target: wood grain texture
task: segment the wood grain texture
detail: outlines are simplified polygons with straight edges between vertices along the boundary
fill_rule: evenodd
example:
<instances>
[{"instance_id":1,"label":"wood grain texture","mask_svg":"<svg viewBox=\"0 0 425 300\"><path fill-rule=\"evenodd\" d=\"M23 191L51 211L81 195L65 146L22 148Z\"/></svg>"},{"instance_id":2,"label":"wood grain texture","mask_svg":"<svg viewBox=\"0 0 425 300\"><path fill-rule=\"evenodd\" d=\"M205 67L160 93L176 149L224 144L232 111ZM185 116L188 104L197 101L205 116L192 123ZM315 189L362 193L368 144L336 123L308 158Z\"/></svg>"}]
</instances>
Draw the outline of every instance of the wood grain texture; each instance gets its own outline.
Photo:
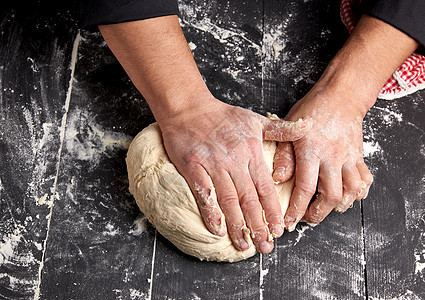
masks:
<instances>
[{"instance_id":1,"label":"wood grain texture","mask_svg":"<svg viewBox=\"0 0 425 300\"><path fill-rule=\"evenodd\" d=\"M392 102L379 101L369 112L366 120L365 133L366 140L373 145L375 150L369 155L368 160L372 168L375 180L369 196L364 202L364 214L366 251L367 287L369 296L380 299L423 299L425 295L424 263L425 243L424 235L425 225L425 207L424 202L425 188L425 151L425 124L424 119L425 107L423 92Z\"/></svg>"},{"instance_id":2,"label":"wood grain texture","mask_svg":"<svg viewBox=\"0 0 425 300\"><path fill-rule=\"evenodd\" d=\"M82 39L78 52L78 58L68 114L58 181L58 200L54 209L44 267L41 294L43 299L61 298L64 293L69 297L77 299L127 299L143 297L149 297L150 290L151 262L154 240L154 230L141 220L140 214L128 189L128 182L125 161L126 152L133 135L153 121L146 104L136 89L132 87L121 67L104 44L100 35L87 33ZM117 74L118 80L111 79L111 74Z\"/></svg>"},{"instance_id":3,"label":"wood grain texture","mask_svg":"<svg viewBox=\"0 0 425 300\"><path fill-rule=\"evenodd\" d=\"M303 97L319 78L333 56L341 47L347 36L346 31L339 18L339 1L324 2L320 1L304 1L293 0L289 1L264 1L263 72L263 99L269 110L276 111L280 116L285 116L294 103Z\"/></svg>"},{"instance_id":4,"label":"wood grain texture","mask_svg":"<svg viewBox=\"0 0 425 300\"><path fill-rule=\"evenodd\" d=\"M78 33L74 18L67 7L44 11L37 0L25 10L2 9L0 15L0 299L33 299L39 292L39 299L382 299L425 299L425 99L424 90L392 102L379 101L369 112L364 122L365 156L375 178L369 197L344 214L333 213L321 224L314 228L299 224L296 232L286 234L276 242L276 249L269 255L257 256L236 264L203 262L184 255L146 223L129 193L125 162L126 149L131 138L154 120L147 104L132 84L98 33L81 32L73 78L71 74L73 45ZM180 4L183 30L207 85L218 99L264 114L269 111L284 116L292 105L309 90L348 35L339 20L339 1L300 0L274 1L182 0ZM69 95L70 78L73 85Z\"/></svg>"},{"instance_id":5,"label":"wood grain texture","mask_svg":"<svg viewBox=\"0 0 425 300\"><path fill-rule=\"evenodd\" d=\"M32 298L37 288L50 215L50 205L55 195L55 182L60 144L60 127L70 74L69 66L73 40L77 31L73 22L68 14L63 12L56 20L47 12L33 15L27 11L20 11L9 9L0 12L0 183L0 299L27 299Z\"/></svg>"},{"instance_id":6,"label":"wood grain texture","mask_svg":"<svg viewBox=\"0 0 425 300\"><path fill-rule=\"evenodd\" d=\"M361 299L365 297L364 278L362 224L360 206L357 202L355 208L342 215L331 213L319 226L312 228L304 224L298 226L297 232L286 234L276 242L277 248L272 255L263 256L262 294L264 299ZM338 7L336 1L326 3L320 2L313 3L301 1L265 1L264 42L264 101L268 107L274 107L284 115L288 112L289 108L309 90L340 46L345 37L343 26L339 24Z\"/></svg>"},{"instance_id":7,"label":"wood grain texture","mask_svg":"<svg viewBox=\"0 0 425 300\"><path fill-rule=\"evenodd\" d=\"M228 103L248 108L258 112L264 112L261 96L261 71L262 1L250 1L242 5L236 5L232 1L220 0L215 2L193 1L183 1L180 5L183 29L189 43L196 46L193 51L200 70L214 96ZM153 299L199 299L226 299L230 297L237 299L259 299L259 256L236 264L229 264L200 262L185 256L179 251L161 238L159 238L157 247L152 291Z\"/></svg>"}]
</instances>

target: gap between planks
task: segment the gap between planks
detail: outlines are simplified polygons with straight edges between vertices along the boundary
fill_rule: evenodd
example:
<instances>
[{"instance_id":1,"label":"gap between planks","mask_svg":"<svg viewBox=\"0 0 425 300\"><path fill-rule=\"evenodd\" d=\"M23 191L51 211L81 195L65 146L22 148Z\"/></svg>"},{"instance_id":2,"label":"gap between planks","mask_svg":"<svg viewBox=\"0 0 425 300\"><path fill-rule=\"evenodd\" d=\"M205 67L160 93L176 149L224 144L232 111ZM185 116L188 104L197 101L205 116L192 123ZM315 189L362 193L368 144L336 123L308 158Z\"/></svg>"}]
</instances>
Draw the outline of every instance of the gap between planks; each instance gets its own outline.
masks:
<instances>
[{"instance_id":1,"label":"gap between planks","mask_svg":"<svg viewBox=\"0 0 425 300\"><path fill-rule=\"evenodd\" d=\"M64 107L65 111L62 120L60 130L60 144L58 152L58 159L56 167L56 172L52 190L50 198L51 202L50 209L48 216L47 230L46 237L43 243L43 247L42 256L39 268L38 275L38 282L36 290L34 296L33 300L38 300L40 297L40 292L42 275L42 271L44 267L45 255L46 254L47 242L49 235L52 215L53 211L58 179L59 175L59 170L61 162L61 158L65 135L66 126L72 90L78 51L79 45L81 38L80 31L78 31L75 39L73 45L71 57L71 62L70 66L71 74L70 78Z\"/></svg>"},{"instance_id":2,"label":"gap between planks","mask_svg":"<svg viewBox=\"0 0 425 300\"><path fill-rule=\"evenodd\" d=\"M156 254L157 235L157 230L155 227L155 232L154 239L152 255L152 263L151 268L150 285L148 295L148 300L151 300L152 298L153 283L154 277L155 258Z\"/></svg>"}]
</instances>

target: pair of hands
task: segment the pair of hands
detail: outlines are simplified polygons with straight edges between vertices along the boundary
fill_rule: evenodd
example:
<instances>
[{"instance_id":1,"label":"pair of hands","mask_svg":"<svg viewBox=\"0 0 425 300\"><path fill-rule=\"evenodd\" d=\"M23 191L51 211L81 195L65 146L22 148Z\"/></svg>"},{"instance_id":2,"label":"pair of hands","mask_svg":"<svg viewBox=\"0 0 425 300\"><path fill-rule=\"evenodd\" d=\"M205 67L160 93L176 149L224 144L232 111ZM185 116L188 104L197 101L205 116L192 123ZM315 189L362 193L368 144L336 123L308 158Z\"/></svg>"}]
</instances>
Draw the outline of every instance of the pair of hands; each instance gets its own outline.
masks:
<instances>
[{"instance_id":1,"label":"pair of hands","mask_svg":"<svg viewBox=\"0 0 425 300\"><path fill-rule=\"evenodd\" d=\"M256 248L263 253L269 253L273 248L273 242L270 236L274 238L280 237L285 229L292 231L300 220L316 224L320 222L334 209L341 212L346 210L354 201L364 198L372 181L372 176L363 161L362 146L362 113L342 99L314 88L309 94L297 103L287 116L287 121L273 121L245 109L225 104L211 97L202 108L162 120L159 124L162 131L165 147L170 158L190 185L205 223L211 233L222 236L228 232L237 250L245 250L250 247L244 237L249 232ZM274 186L274 181L284 182L295 174L295 186L286 215L283 216ZM273 177L263 159L262 139L280 141L275 155ZM217 195L217 202L210 197L213 184ZM309 205L311 199L318 187L318 197ZM224 222L221 211L225 217Z\"/></svg>"},{"instance_id":2,"label":"pair of hands","mask_svg":"<svg viewBox=\"0 0 425 300\"><path fill-rule=\"evenodd\" d=\"M365 197L372 181L372 176L363 161L362 148L362 121L367 111L374 103L380 89L397 68L419 45L417 41L390 25L367 15L363 15L349 39L327 68L322 77L309 93L295 105L286 118L289 122L307 118L298 123L274 122L244 109L227 105L213 98L202 79L177 19L175 15L124 23L98 26L105 40L135 85L145 98L161 128L167 152L181 174L186 178L198 202L201 213L209 230L213 233L223 235L228 232L236 248L244 251L248 246L244 237L249 231L257 249L264 254L270 252L274 246L269 236L278 237L283 233L283 226L291 232L300 220L316 224L324 219L332 210L345 211L354 201ZM281 211L272 181L286 181L295 171L295 187L285 217ZM265 165L262 150L262 138L280 141L275 157L273 179ZM213 183L218 197L217 204L210 196ZM309 205L317 187L318 197ZM225 216L225 223L221 216L221 210Z\"/></svg>"}]
</instances>

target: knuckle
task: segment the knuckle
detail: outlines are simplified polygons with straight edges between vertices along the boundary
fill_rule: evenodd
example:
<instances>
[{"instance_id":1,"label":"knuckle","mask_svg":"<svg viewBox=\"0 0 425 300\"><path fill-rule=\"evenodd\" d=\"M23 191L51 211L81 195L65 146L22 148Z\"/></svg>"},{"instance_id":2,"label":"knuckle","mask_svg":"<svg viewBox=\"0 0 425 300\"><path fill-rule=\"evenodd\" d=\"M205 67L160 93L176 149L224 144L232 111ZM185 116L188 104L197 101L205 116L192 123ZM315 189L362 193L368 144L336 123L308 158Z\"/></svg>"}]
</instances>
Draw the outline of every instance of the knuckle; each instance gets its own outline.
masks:
<instances>
[{"instance_id":1,"label":"knuckle","mask_svg":"<svg viewBox=\"0 0 425 300\"><path fill-rule=\"evenodd\" d=\"M356 195L362 192L363 188L363 182L360 180L356 181L353 181L348 184L345 188L345 189L347 193Z\"/></svg>"},{"instance_id":2,"label":"knuckle","mask_svg":"<svg viewBox=\"0 0 425 300\"><path fill-rule=\"evenodd\" d=\"M202 212L203 219L204 219L206 223L210 223L211 224L220 219L221 217L221 216L218 212L213 209L207 209Z\"/></svg>"},{"instance_id":3,"label":"knuckle","mask_svg":"<svg viewBox=\"0 0 425 300\"><path fill-rule=\"evenodd\" d=\"M268 235L266 226L259 226L252 229L252 235L251 235L254 242L254 243L258 243L260 241L266 240L268 239Z\"/></svg>"},{"instance_id":4,"label":"knuckle","mask_svg":"<svg viewBox=\"0 0 425 300\"><path fill-rule=\"evenodd\" d=\"M327 202L332 205L337 205L342 200L342 196L341 192L335 191L330 191L326 193L322 193L322 196L323 200Z\"/></svg>"},{"instance_id":5,"label":"knuckle","mask_svg":"<svg viewBox=\"0 0 425 300\"><path fill-rule=\"evenodd\" d=\"M225 207L229 207L234 205L238 203L238 199L237 199L236 195L230 194L226 195L224 195L219 198L218 201L219 202L221 206Z\"/></svg>"},{"instance_id":6,"label":"knuckle","mask_svg":"<svg viewBox=\"0 0 425 300\"><path fill-rule=\"evenodd\" d=\"M325 216L321 210L316 206L314 209L310 209L306 216L306 220L311 223L317 224L321 222L325 217Z\"/></svg>"},{"instance_id":7,"label":"knuckle","mask_svg":"<svg viewBox=\"0 0 425 300\"><path fill-rule=\"evenodd\" d=\"M202 158L198 152L191 152L187 154L183 157L183 158L186 165L190 167L193 167L199 164L200 161L202 161Z\"/></svg>"},{"instance_id":8,"label":"knuckle","mask_svg":"<svg viewBox=\"0 0 425 300\"><path fill-rule=\"evenodd\" d=\"M254 209L256 209L260 207L259 203L259 199L258 196L251 194L246 194L242 196L240 200L241 202L241 208L244 210L248 211Z\"/></svg>"},{"instance_id":9,"label":"knuckle","mask_svg":"<svg viewBox=\"0 0 425 300\"><path fill-rule=\"evenodd\" d=\"M232 223L228 226L228 228L229 232L236 233L238 233L242 231L245 225L244 224L241 220L240 222Z\"/></svg>"},{"instance_id":10,"label":"knuckle","mask_svg":"<svg viewBox=\"0 0 425 300\"><path fill-rule=\"evenodd\" d=\"M323 219L322 217L316 214L313 214L309 216L308 219L309 223L317 224L321 222Z\"/></svg>"},{"instance_id":11,"label":"knuckle","mask_svg":"<svg viewBox=\"0 0 425 300\"><path fill-rule=\"evenodd\" d=\"M369 174L366 175L364 179L365 184L369 186L373 183L373 175L369 173Z\"/></svg>"},{"instance_id":12,"label":"knuckle","mask_svg":"<svg viewBox=\"0 0 425 300\"><path fill-rule=\"evenodd\" d=\"M283 222L283 218L282 214L278 212L273 212L275 213L269 213L266 218L268 223L273 224L282 224Z\"/></svg>"},{"instance_id":13,"label":"knuckle","mask_svg":"<svg viewBox=\"0 0 425 300\"><path fill-rule=\"evenodd\" d=\"M311 198L314 195L315 191L315 187L312 186L312 185L300 182L297 186L298 192L303 196Z\"/></svg>"},{"instance_id":14,"label":"knuckle","mask_svg":"<svg viewBox=\"0 0 425 300\"><path fill-rule=\"evenodd\" d=\"M194 147L193 148L190 152L189 152L184 155L183 158L186 164L190 166L195 166L204 162L208 159L212 157L212 154L209 146L207 145L199 145Z\"/></svg>"},{"instance_id":15,"label":"knuckle","mask_svg":"<svg viewBox=\"0 0 425 300\"><path fill-rule=\"evenodd\" d=\"M276 191L274 185L270 182L265 182L264 181L257 183L257 185L256 186L258 194L263 197L271 197L275 195L276 193Z\"/></svg>"},{"instance_id":16,"label":"knuckle","mask_svg":"<svg viewBox=\"0 0 425 300\"><path fill-rule=\"evenodd\" d=\"M294 153L291 145L290 147L286 146L285 146L281 148L280 147L279 151L276 151L275 158L281 160L292 160L294 157Z\"/></svg>"},{"instance_id":17,"label":"knuckle","mask_svg":"<svg viewBox=\"0 0 425 300\"><path fill-rule=\"evenodd\" d=\"M247 137L245 140L246 145L248 149L250 152L254 152L261 151L261 144L262 146L260 139L257 137L251 136L253 137Z\"/></svg>"}]
</instances>

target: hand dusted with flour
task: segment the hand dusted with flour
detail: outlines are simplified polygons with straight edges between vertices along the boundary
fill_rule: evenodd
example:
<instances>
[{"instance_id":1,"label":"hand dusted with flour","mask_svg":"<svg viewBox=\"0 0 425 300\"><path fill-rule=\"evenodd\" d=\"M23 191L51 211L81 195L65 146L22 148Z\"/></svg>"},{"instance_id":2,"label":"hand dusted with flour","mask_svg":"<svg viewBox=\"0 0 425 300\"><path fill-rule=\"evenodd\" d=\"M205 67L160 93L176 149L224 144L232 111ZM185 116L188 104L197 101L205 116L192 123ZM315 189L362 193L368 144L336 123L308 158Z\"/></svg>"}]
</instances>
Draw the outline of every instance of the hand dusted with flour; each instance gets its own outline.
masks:
<instances>
[{"instance_id":1,"label":"hand dusted with flour","mask_svg":"<svg viewBox=\"0 0 425 300\"><path fill-rule=\"evenodd\" d=\"M236 249L227 233L222 236L215 235L210 232L204 222L196 201L188 184L170 161L164 148L160 128L155 122L138 134L131 144L126 158L131 193L133 194L140 209L159 232L181 250L186 253L197 257L202 260L208 260L234 262L253 256L256 252L247 228L244 228L245 238L249 246L247 250L241 251ZM293 187L293 179L285 183L275 185L275 190L278 195L282 213L286 212ZM263 144L264 156L269 172L271 173L273 157L276 149L276 142L266 141ZM207 200L216 203L217 200L214 187L205 192L209 195Z\"/></svg>"},{"instance_id":2,"label":"hand dusted with flour","mask_svg":"<svg viewBox=\"0 0 425 300\"><path fill-rule=\"evenodd\" d=\"M297 223L301 220L316 224L320 222L333 210L343 212L349 208L353 202L366 197L373 178L363 160L362 145L363 147L362 122L367 112L373 105L383 85L398 67L419 45L416 41L404 33L377 19L363 15L349 39L341 50L333 59L320 79L305 97L294 106L286 117L290 121L306 115L312 116L315 121L314 128L301 139L293 143L296 159L295 177L296 177L295 187L285 219L286 228L290 231L294 230ZM284 163L288 147L287 143L278 146L274 178L280 179L279 169ZM310 204L311 199L315 193L317 187L318 197Z\"/></svg>"},{"instance_id":3,"label":"hand dusted with flour","mask_svg":"<svg viewBox=\"0 0 425 300\"><path fill-rule=\"evenodd\" d=\"M101 26L100 30L106 41L138 89L146 99L161 130L168 156L187 181L197 199L201 214L210 231L219 236L229 233L236 248L240 250L246 250L250 247L245 240L246 231L245 226L249 229L256 248L263 253L270 253L273 248L273 242L269 237L269 233L278 238L283 232L283 218L271 176L264 162L262 152L262 140L293 141L302 137L312 126L311 118L297 122L290 122L278 120L269 120L246 109L225 104L214 97L208 89L201 76L182 32L177 16L163 16L165 17ZM217 201L211 201L211 183L217 188ZM226 223L222 220L220 208L226 218Z\"/></svg>"}]
</instances>

